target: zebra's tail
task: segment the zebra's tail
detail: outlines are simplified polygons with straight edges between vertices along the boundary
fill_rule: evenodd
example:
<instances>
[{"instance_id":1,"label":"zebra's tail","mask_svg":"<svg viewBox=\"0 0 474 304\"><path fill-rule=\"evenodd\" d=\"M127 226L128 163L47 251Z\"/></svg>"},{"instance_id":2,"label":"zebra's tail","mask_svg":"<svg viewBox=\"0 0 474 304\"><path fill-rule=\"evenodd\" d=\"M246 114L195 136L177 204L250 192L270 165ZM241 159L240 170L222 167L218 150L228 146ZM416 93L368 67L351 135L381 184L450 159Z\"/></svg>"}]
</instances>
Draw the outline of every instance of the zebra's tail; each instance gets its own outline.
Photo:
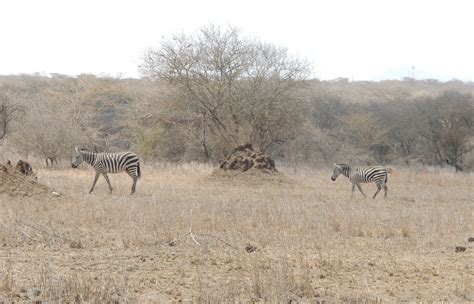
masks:
<instances>
[{"instance_id":1,"label":"zebra's tail","mask_svg":"<svg viewBox=\"0 0 474 304\"><path fill-rule=\"evenodd\" d=\"M138 161L137 166L137 173L139 179L141 176L140 164Z\"/></svg>"}]
</instances>

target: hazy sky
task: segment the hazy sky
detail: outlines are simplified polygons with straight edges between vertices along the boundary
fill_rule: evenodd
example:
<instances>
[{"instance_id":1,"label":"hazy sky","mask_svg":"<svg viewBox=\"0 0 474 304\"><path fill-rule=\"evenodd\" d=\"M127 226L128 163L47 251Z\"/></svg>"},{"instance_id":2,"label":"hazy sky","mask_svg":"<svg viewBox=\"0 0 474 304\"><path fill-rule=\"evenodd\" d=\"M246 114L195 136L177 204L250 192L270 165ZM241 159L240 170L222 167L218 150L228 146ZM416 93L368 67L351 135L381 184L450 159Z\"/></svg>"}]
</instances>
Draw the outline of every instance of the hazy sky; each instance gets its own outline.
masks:
<instances>
[{"instance_id":1,"label":"hazy sky","mask_svg":"<svg viewBox=\"0 0 474 304\"><path fill-rule=\"evenodd\" d=\"M239 26L245 35L253 36L289 49L291 53L304 57L311 62L317 78L324 79L346 77L356 80L375 80L410 76L414 65L416 78L460 79L474 82L474 1L382 1L331 1L272 1L246 0L224 1L200 0L193 1L109 0L1 0L0 5L0 74L38 73L59 73L71 75L86 73L116 75L120 73L126 77L139 77L137 69L142 52L177 32L192 32L201 26L211 24Z\"/></svg>"}]
</instances>

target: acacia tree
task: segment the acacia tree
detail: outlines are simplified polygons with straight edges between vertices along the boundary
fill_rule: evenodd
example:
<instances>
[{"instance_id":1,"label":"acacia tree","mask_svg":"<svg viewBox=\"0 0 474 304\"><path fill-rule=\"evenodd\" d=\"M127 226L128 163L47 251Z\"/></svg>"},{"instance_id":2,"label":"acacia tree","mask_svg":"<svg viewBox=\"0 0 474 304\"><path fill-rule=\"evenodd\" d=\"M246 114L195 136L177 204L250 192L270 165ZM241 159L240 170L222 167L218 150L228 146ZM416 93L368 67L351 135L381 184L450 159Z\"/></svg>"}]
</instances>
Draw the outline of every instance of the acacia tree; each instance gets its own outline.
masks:
<instances>
[{"instance_id":1,"label":"acacia tree","mask_svg":"<svg viewBox=\"0 0 474 304\"><path fill-rule=\"evenodd\" d=\"M299 91L309 73L306 62L297 58L290 56L287 50L261 41L243 38L238 29L232 27L222 28L211 25L202 28L196 33L191 35L181 34L163 42L158 48L153 48L146 51L140 69L143 74L154 79L166 81L175 88L174 103L177 110L201 123L202 142L204 150L208 149L207 140L222 145L226 150L245 142L250 142L263 150L274 141L283 141L292 136L296 124L300 124L303 113L303 103Z\"/></svg>"}]
</instances>

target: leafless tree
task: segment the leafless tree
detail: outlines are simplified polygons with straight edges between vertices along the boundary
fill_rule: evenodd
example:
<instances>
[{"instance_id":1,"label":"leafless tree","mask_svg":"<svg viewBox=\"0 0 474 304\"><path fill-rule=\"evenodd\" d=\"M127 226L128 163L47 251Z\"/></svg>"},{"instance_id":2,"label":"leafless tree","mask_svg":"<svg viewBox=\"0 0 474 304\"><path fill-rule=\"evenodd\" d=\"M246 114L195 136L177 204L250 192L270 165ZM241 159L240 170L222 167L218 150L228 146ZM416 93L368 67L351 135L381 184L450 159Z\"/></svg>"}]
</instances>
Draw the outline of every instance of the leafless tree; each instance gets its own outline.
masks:
<instances>
[{"instance_id":1,"label":"leafless tree","mask_svg":"<svg viewBox=\"0 0 474 304\"><path fill-rule=\"evenodd\" d=\"M402 158L410 158L415 151L417 142L420 136L416 127L416 123L419 118L417 117L417 113L414 100L408 99L393 99L386 102L380 102L372 101L369 108L383 120L385 125L389 127L390 131L390 139L396 151L400 156Z\"/></svg>"},{"instance_id":2,"label":"leafless tree","mask_svg":"<svg viewBox=\"0 0 474 304\"><path fill-rule=\"evenodd\" d=\"M322 130L336 130L342 126L341 117L347 114L349 110L349 106L347 103L343 102L341 98L337 95L322 91L317 92L312 92L310 96L308 101L308 105L309 111L313 125L317 127Z\"/></svg>"},{"instance_id":3,"label":"leafless tree","mask_svg":"<svg viewBox=\"0 0 474 304\"><path fill-rule=\"evenodd\" d=\"M10 130L10 125L14 120L19 118L22 111L21 106L16 105L11 102L9 96L4 93L0 93L0 140L4 139Z\"/></svg>"},{"instance_id":4,"label":"leafless tree","mask_svg":"<svg viewBox=\"0 0 474 304\"><path fill-rule=\"evenodd\" d=\"M344 124L343 130L346 136L346 140L354 145L367 151L371 151L377 163L385 163L391 148L390 145L391 140L390 135L390 128L385 124L383 120L378 117L374 114L369 112L363 112L357 113L348 114L342 117L342 120Z\"/></svg>"},{"instance_id":5,"label":"leafless tree","mask_svg":"<svg viewBox=\"0 0 474 304\"><path fill-rule=\"evenodd\" d=\"M464 154L469 152L474 148L471 144L471 140L474 134L474 101L473 96L454 92L447 92L435 98L426 98L417 102L417 107L419 115L418 126L419 133L425 140L429 146L438 164L441 165L445 163L446 159L453 165L459 164Z\"/></svg>"},{"instance_id":6,"label":"leafless tree","mask_svg":"<svg viewBox=\"0 0 474 304\"><path fill-rule=\"evenodd\" d=\"M148 50L145 54L141 70L144 75L169 82L176 89L175 105L179 110L197 118L203 130L200 131L203 150L209 151L207 140L219 141L228 149L248 141L263 150L272 142L287 139L295 123L299 121L303 111L302 97L298 92L308 75L307 62L290 56L288 50L255 40L243 38L238 29L232 27L222 28L210 24L193 35L181 34L161 43L158 48Z\"/></svg>"}]
</instances>

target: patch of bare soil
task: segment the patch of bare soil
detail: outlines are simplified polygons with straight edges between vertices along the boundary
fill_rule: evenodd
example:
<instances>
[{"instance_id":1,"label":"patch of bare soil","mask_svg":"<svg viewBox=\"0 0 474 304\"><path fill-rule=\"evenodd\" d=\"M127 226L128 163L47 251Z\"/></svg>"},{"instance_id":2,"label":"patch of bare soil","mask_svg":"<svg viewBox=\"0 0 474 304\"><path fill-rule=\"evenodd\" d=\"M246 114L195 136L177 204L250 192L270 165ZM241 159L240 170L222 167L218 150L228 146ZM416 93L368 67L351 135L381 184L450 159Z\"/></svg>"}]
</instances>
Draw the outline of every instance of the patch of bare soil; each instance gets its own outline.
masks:
<instances>
[{"instance_id":1,"label":"patch of bare soil","mask_svg":"<svg viewBox=\"0 0 474 304\"><path fill-rule=\"evenodd\" d=\"M33 176L27 176L23 174L15 168L11 166L0 165L0 194L7 194L11 196L25 196L46 195L48 194L54 196L54 191L48 187L34 180Z\"/></svg>"}]
</instances>

